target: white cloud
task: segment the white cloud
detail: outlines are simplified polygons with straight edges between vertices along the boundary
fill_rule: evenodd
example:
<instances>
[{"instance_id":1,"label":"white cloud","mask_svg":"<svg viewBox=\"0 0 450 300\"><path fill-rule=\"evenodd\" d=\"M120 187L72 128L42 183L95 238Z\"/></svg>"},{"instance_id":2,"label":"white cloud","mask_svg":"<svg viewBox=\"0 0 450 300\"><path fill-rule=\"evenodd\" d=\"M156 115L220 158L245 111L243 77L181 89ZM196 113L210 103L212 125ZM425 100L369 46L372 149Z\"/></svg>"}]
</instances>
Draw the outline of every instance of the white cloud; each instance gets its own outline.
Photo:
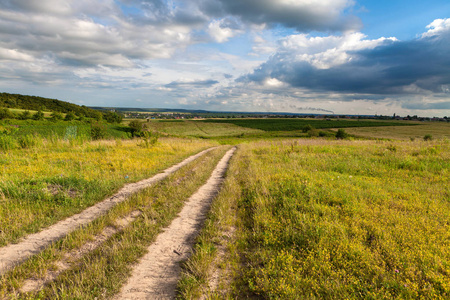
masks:
<instances>
[{"instance_id":1,"label":"white cloud","mask_svg":"<svg viewBox=\"0 0 450 300\"><path fill-rule=\"evenodd\" d=\"M19 61L30 62L34 61L34 57L28 54L24 53L21 52L14 49L8 49L0 48L0 60L8 60Z\"/></svg>"},{"instance_id":2,"label":"white cloud","mask_svg":"<svg viewBox=\"0 0 450 300\"><path fill-rule=\"evenodd\" d=\"M373 40L367 40L365 35L359 32L345 34L340 36L312 37L306 34L292 35L282 40L280 45L279 52L291 57L292 61L304 61L319 69L326 69L349 62L355 57L351 52L367 49L373 49L378 46L382 45L388 41L396 41L396 38L381 38Z\"/></svg>"},{"instance_id":3,"label":"white cloud","mask_svg":"<svg viewBox=\"0 0 450 300\"><path fill-rule=\"evenodd\" d=\"M242 30L236 29L235 29L228 27L224 19L220 19L222 20L213 20L208 26L208 30L207 30L212 39L219 43L223 43L227 41L231 38L237 35L242 33Z\"/></svg>"},{"instance_id":4,"label":"white cloud","mask_svg":"<svg viewBox=\"0 0 450 300\"><path fill-rule=\"evenodd\" d=\"M426 28L430 29L428 31L422 34L422 37L429 37L438 35L444 32L446 32L450 30L450 18L448 19L438 19L434 20L431 24L429 24Z\"/></svg>"}]
</instances>

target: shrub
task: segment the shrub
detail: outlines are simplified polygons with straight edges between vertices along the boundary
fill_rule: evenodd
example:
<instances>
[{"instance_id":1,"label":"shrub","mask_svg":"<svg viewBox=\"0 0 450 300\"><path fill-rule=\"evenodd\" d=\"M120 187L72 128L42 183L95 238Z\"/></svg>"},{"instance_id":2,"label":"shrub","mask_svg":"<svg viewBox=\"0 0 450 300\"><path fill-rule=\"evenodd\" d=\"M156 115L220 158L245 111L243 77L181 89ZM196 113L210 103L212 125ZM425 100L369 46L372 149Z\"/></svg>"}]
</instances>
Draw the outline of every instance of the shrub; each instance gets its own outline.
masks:
<instances>
[{"instance_id":1,"label":"shrub","mask_svg":"<svg viewBox=\"0 0 450 300\"><path fill-rule=\"evenodd\" d=\"M63 118L63 117L62 113L58 112L54 111L56 112L52 112L51 117L52 120L55 121L62 120Z\"/></svg>"},{"instance_id":2,"label":"shrub","mask_svg":"<svg viewBox=\"0 0 450 300\"><path fill-rule=\"evenodd\" d=\"M76 117L76 115L72 112L68 112L70 113L67 113L64 119L66 121L71 121L75 119Z\"/></svg>"},{"instance_id":3,"label":"shrub","mask_svg":"<svg viewBox=\"0 0 450 300\"><path fill-rule=\"evenodd\" d=\"M159 134L155 132L145 131L141 133L142 139L143 137L143 143L140 145L147 148L151 146L155 145L159 138Z\"/></svg>"},{"instance_id":4,"label":"shrub","mask_svg":"<svg viewBox=\"0 0 450 300\"><path fill-rule=\"evenodd\" d=\"M315 129L312 129L307 132L309 138L310 137L318 137L319 135L319 131Z\"/></svg>"},{"instance_id":5,"label":"shrub","mask_svg":"<svg viewBox=\"0 0 450 300\"><path fill-rule=\"evenodd\" d=\"M44 120L44 113L40 110L36 112L32 117L33 120Z\"/></svg>"},{"instance_id":6,"label":"shrub","mask_svg":"<svg viewBox=\"0 0 450 300\"><path fill-rule=\"evenodd\" d=\"M424 141L429 141L433 140L433 138L431 134L426 134L423 138Z\"/></svg>"},{"instance_id":7,"label":"shrub","mask_svg":"<svg viewBox=\"0 0 450 300\"><path fill-rule=\"evenodd\" d=\"M142 123L137 120L134 120L130 122L128 126L131 128L131 132L133 137L140 136L141 136L143 125Z\"/></svg>"},{"instance_id":8,"label":"shrub","mask_svg":"<svg viewBox=\"0 0 450 300\"><path fill-rule=\"evenodd\" d=\"M39 137L38 136L34 136L30 134L24 136L20 136L18 139L19 146L22 148L31 148L41 144L41 141Z\"/></svg>"},{"instance_id":9,"label":"shrub","mask_svg":"<svg viewBox=\"0 0 450 300\"><path fill-rule=\"evenodd\" d=\"M22 112L19 115L19 119L22 120L26 120L31 118L31 114L30 111L26 110Z\"/></svg>"},{"instance_id":10,"label":"shrub","mask_svg":"<svg viewBox=\"0 0 450 300\"><path fill-rule=\"evenodd\" d=\"M307 133L309 131L310 131L314 129L314 127L309 124L302 127L302 132Z\"/></svg>"},{"instance_id":11,"label":"shrub","mask_svg":"<svg viewBox=\"0 0 450 300\"><path fill-rule=\"evenodd\" d=\"M15 116L14 115L9 109L5 108L0 108L0 119L13 119Z\"/></svg>"},{"instance_id":12,"label":"shrub","mask_svg":"<svg viewBox=\"0 0 450 300\"><path fill-rule=\"evenodd\" d=\"M348 135L345 131L345 130L341 128L340 130L339 128L336 134L336 138L339 139L344 139L348 137Z\"/></svg>"},{"instance_id":13,"label":"shrub","mask_svg":"<svg viewBox=\"0 0 450 300\"><path fill-rule=\"evenodd\" d=\"M119 114L115 112L106 112L104 116L104 119L109 123L121 123L123 118L122 115Z\"/></svg>"},{"instance_id":14,"label":"shrub","mask_svg":"<svg viewBox=\"0 0 450 300\"><path fill-rule=\"evenodd\" d=\"M91 123L91 131L90 129L91 137L94 141L95 140L101 139L106 137L107 133L107 130L105 125L100 122L96 121Z\"/></svg>"}]
</instances>

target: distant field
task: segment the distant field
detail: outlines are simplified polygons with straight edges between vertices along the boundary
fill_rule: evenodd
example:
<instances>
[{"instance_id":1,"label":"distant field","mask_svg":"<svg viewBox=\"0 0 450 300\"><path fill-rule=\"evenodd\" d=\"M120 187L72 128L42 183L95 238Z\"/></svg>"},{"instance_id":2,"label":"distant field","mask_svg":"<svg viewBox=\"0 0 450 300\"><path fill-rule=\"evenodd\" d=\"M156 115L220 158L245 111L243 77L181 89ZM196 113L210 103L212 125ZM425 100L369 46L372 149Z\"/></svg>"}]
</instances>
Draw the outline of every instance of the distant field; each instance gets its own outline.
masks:
<instances>
[{"instance_id":1,"label":"distant field","mask_svg":"<svg viewBox=\"0 0 450 300\"><path fill-rule=\"evenodd\" d=\"M19 114L25 111L29 111L32 114L34 114L38 111L34 110L19 109L11 108L7 108L12 112L18 114ZM52 112L47 111L43 111L45 117L50 117L52 113ZM65 116L65 114L62 115Z\"/></svg>"},{"instance_id":2,"label":"distant field","mask_svg":"<svg viewBox=\"0 0 450 300\"><path fill-rule=\"evenodd\" d=\"M339 128L360 127L369 127L392 126L399 126L414 125L410 123L402 121L388 121L366 120L328 120L306 119L277 119L210 119L201 121L207 123L216 123L220 124L227 123L247 128L257 129L267 131L291 131L302 130L304 126L309 125L317 129Z\"/></svg>"},{"instance_id":3,"label":"distant field","mask_svg":"<svg viewBox=\"0 0 450 300\"><path fill-rule=\"evenodd\" d=\"M181 136L186 136L206 138L223 137L230 137L248 134L260 135L264 133L263 131L256 129L241 127L238 125L227 123L211 123L199 121L183 120L153 120L147 123L147 126L152 130L172 135Z\"/></svg>"},{"instance_id":4,"label":"distant field","mask_svg":"<svg viewBox=\"0 0 450 300\"><path fill-rule=\"evenodd\" d=\"M371 127L349 128L345 130L351 135L375 138L386 138L402 140L417 139L422 139L425 135L430 134L433 138L438 139L443 139L445 138L450 139L450 123L434 122L423 123L423 124L419 126L403 126Z\"/></svg>"}]
</instances>

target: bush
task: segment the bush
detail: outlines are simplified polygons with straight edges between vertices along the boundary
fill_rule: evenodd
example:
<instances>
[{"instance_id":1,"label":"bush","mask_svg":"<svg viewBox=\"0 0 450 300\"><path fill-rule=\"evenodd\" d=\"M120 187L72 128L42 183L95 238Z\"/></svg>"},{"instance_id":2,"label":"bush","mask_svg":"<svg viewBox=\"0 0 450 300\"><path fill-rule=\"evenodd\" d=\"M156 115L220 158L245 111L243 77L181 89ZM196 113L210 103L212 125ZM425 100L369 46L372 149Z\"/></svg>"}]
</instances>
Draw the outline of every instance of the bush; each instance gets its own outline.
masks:
<instances>
[{"instance_id":1,"label":"bush","mask_svg":"<svg viewBox=\"0 0 450 300\"><path fill-rule=\"evenodd\" d=\"M62 120L63 118L63 117L62 113L58 112L54 111L56 112L52 112L51 117L52 120L55 121Z\"/></svg>"},{"instance_id":2,"label":"bush","mask_svg":"<svg viewBox=\"0 0 450 300\"><path fill-rule=\"evenodd\" d=\"M41 140L38 136L34 136L30 134L24 136L20 136L18 139L19 146L22 148L31 148L41 144Z\"/></svg>"},{"instance_id":3,"label":"bush","mask_svg":"<svg viewBox=\"0 0 450 300\"><path fill-rule=\"evenodd\" d=\"M312 129L307 132L309 138L310 137L318 137L319 135L319 131L315 129Z\"/></svg>"},{"instance_id":4,"label":"bush","mask_svg":"<svg viewBox=\"0 0 450 300\"><path fill-rule=\"evenodd\" d=\"M44 113L40 110L36 112L32 117L33 120L44 120Z\"/></svg>"},{"instance_id":5,"label":"bush","mask_svg":"<svg viewBox=\"0 0 450 300\"><path fill-rule=\"evenodd\" d=\"M121 123L123 118L122 115L119 114L115 112L106 112L104 116L104 119L109 123Z\"/></svg>"},{"instance_id":6,"label":"bush","mask_svg":"<svg viewBox=\"0 0 450 300\"><path fill-rule=\"evenodd\" d=\"M143 124L137 120L134 120L130 122L128 126L131 128L131 132L133 137L137 137L141 136L142 131L143 127Z\"/></svg>"},{"instance_id":7,"label":"bush","mask_svg":"<svg viewBox=\"0 0 450 300\"><path fill-rule=\"evenodd\" d=\"M26 110L22 112L19 115L19 119L22 120L26 120L31 118L31 114L30 111Z\"/></svg>"},{"instance_id":8,"label":"bush","mask_svg":"<svg viewBox=\"0 0 450 300\"><path fill-rule=\"evenodd\" d=\"M68 112L70 113L67 113L64 119L66 121L71 121L75 119L76 117L76 115L72 112Z\"/></svg>"},{"instance_id":9,"label":"bush","mask_svg":"<svg viewBox=\"0 0 450 300\"><path fill-rule=\"evenodd\" d=\"M433 140L433 138L431 134L426 134L423 138L424 141L429 141Z\"/></svg>"},{"instance_id":10,"label":"bush","mask_svg":"<svg viewBox=\"0 0 450 300\"><path fill-rule=\"evenodd\" d=\"M94 140L102 139L106 137L107 133L107 129L105 125L100 122L96 121L98 122L92 122L91 125L91 131L90 129L91 138Z\"/></svg>"},{"instance_id":11,"label":"bush","mask_svg":"<svg viewBox=\"0 0 450 300\"><path fill-rule=\"evenodd\" d=\"M13 119L15 116L14 115L9 109L5 108L0 108L0 119Z\"/></svg>"},{"instance_id":12,"label":"bush","mask_svg":"<svg viewBox=\"0 0 450 300\"><path fill-rule=\"evenodd\" d=\"M348 137L348 135L345 131L345 130L341 128L340 130L339 128L336 134L336 138L339 139L344 139Z\"/></svg>"},{"instance_id":13,"label":"bush","mask_svg":"<svg viewBox=\"0 0 450 300\"><path fill-rule=\"evenodd\" d=\"M145 131L141 133L141 137L143 138L143 143L140 145L147 148L151 146L155 145L159 138L159 134L155 132Z\"/></svg>"},{"instance_id":14,"label":"bush","mask_svg":"<svg viewBox=\"0 0 450 300\"><path fill-rule=\"evenodd\" d=\"M314 130L314 127L308 124L308 125L303 126L302 128L302 132L306 133L312 130Z\"/></svg>"}]
</instances>

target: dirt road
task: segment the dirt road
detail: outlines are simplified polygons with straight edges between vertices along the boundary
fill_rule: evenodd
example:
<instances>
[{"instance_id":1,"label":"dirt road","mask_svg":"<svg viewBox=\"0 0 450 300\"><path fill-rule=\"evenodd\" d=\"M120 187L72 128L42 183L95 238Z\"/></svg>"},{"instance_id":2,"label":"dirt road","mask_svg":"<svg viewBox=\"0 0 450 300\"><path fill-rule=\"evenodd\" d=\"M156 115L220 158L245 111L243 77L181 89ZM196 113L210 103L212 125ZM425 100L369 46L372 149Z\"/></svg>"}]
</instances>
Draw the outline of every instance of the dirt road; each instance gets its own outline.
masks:
<instances>
[{"instance_id":1,"label":"dirt road","mask_svg":"<svg viewBox=\"0 0 450 300\"><path fill-rule=\"evenodd\" d=\"M133 269L132 275L121 291L114 299L171 299L175 298L176 287L180 272L180 262L186 260L190 254L197 234L206 217L208 211L212 200L218 192L230 159L236 148L233 148L228 151L217 165L207 183L188 199L185 205L177 218L173 220L169 227L165 228L163 233L159 235L154 243L148 248L148 252Z\"/></svg>"},{"instance_id":2,"label":"dirt road","mask_svg":"<svg viewBox=\"0 0 450 300\"><path fill-rule=\"evenodd\" d=\"M208 152L217 147L212 147L189 157L183 161L150 178L135 183L127 184L114 195L90 207L78 214L74 215L51 226L37 233L26 236L23 240L16 244L13 244L0 248L0 275L4 274L9 269L23 261L29 257L38 253L45 249L49 244L62 238L81 226L86 225L105 213L119 203L125 200L134 193L162 180L179 169Z\"/></svg>"}]
</instances>

